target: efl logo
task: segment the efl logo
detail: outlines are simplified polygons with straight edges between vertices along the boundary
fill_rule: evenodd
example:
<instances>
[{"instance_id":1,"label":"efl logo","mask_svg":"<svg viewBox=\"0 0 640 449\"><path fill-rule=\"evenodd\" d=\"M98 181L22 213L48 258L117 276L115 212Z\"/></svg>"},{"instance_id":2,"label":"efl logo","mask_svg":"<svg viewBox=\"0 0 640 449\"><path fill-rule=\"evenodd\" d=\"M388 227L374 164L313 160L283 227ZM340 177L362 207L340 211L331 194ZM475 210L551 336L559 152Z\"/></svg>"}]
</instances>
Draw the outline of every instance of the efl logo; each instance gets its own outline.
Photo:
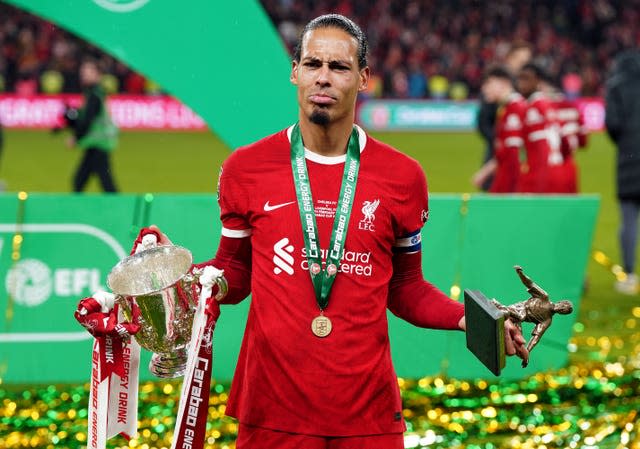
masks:
<instances>
[{"instance_id":1,"label":"efl logo","mask_svg":"<svg viewBox=\"0 0 640 449\"><path fill-rule=\"evenodd\" d=\"M46 301L51 295L53 288L51 277L51 269L45 264L39 260L35 259L24 259L16 264L13 268L8 271L5 281L6 289L17 303L30 307L36 306Z\"/></svg>"},{"instance_id":2,"label":"efl logo","mask_svg":"<svg viewBox=\"0 0 640 449\"><path fill-rule=\"evenodd\" d=\"M290 275L294 273L293 265L294 263L294 259L292 255L294 249L293 245L290 245L289 239L285 237L274 244L274 252L273 261L275 265L274 272L277 275L283 272L283 271Z\"/></svg>"},{"instance_id":3,"label":"efl logo","mask_svg":"<svg viewBox=\"0 0 640 449\"><path fill-rule=\"evenodd\" d=\"M100 283L101 274L98 268L62 268L52 269L45 263L37 259L23 259L8 271L5 281L6 290L18 304L29 307L35 307L45 302L53 295L60 297L79 297L86 294L90 294L96 291L105 289Z\"/></svg>"}]
</instances>

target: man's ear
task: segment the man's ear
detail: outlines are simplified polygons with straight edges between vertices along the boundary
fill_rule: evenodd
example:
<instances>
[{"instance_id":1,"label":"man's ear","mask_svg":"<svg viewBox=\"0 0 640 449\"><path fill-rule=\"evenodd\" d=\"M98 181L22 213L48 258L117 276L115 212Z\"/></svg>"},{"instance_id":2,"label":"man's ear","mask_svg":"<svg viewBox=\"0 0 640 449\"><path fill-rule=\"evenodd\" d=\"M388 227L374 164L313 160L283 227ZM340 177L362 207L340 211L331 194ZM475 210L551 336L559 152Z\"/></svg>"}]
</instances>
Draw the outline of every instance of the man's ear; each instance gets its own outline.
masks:
<instances>
[{"instance_id":1,"label":"man's ear","mask_svg":"<svg viewBox=\"0 0 640 449\"><path fill-rule=\"evenodd\" d=\"M298 81L298 70L299 66L298 62L294 60L293 62L292 60L292 67L291 71L290 80L292 84L297 85Z\"/></svg>"},{"instance_id":2,"label":"man's ear","mask_svg":"<svg viewBox=\"0 0 640 449\"><path fill-rule=\"evenodd\" d=\"M365 67L364 69L360 70L360 84L358 90L359 91L361 92L367 89L370 76L370 71L369 67Z\"/></svg>"}]
</instances>

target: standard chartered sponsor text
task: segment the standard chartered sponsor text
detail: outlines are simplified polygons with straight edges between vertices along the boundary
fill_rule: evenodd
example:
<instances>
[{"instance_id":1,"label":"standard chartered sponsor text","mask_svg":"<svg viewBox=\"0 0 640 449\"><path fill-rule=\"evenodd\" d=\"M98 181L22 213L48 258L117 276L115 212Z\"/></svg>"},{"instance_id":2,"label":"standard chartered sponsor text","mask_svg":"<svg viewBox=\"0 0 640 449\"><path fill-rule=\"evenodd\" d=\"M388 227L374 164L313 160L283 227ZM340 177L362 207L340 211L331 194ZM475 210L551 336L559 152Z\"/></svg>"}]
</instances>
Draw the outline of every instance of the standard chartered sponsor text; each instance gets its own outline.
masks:
<instances>
[{"instance_id":1,"label":"standard chartered sponsor text","mask_svg":"<svg viewBox=\"0 0 640 449\"><path fill-rule=\"evenodd\" d=\"M372 276L373 272L373 265L371 262L371 252L348 251L344 248L339 259L338 267L338 271L345 274L351 274L361 276ZM300 255L300 267L305 271L309 270L306 249L302 247ZM328 250L322 249L320 251L320 257L326 261ZM325 264L323 261L323 269Z\"/></svg>"}]
</instances>

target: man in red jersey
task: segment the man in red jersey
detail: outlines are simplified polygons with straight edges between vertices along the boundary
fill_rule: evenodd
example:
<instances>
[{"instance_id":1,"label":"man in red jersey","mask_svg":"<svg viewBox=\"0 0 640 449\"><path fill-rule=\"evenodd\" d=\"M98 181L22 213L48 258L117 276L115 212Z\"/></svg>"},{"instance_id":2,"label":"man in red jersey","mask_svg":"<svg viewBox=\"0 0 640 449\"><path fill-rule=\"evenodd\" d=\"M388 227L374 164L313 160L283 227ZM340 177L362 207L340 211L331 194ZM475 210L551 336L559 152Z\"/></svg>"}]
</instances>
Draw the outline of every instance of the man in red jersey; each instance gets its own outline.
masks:
<instances>
[{"instance_id":1,"label":"man in red jersey","mask_svg":"<svg viewBox=\"0 0 640 449\"><path fill-rule=\"evenodd\" d=\"M428 217L426 180L419 163L369 136L354 123L356 96L368 86L367 42L360 28L346 17L331 14L314 19L304 29L292 62L291 82L298 87L299 123L234 152L224 163L219 182L219 201L223 226L218 252L210 263L223 270L230 289L224 302L235 303L252 294L249 315L226 412L239 420L237 449L268 448L334 449L339 448L403 449L402 405L390 354L386 309L420 327L447 329L465 329L464 308L422 278L420 230ZM508 323L506 353L527 356L522 335ZM156 228L152 228L162 243L168 240Z\"/></svg>"},{"instance_id":2,"label":"man in red jersey","mask_svg":"<svg viewBox=\"0 0 640 449\"><path fill-rule=\"evenodd\" d=\"M540 89L548 98L554 111L558 132L560 136L560 150L564 161L560 167L551 166L552 174L552 186L551 191L557 193L573 194L578 193L578 169L574 154L578 149L586 147L587 141L587 132L582 115L579 110L575 101L566 97L555 85L553 79L545 72L545 77L541 80Z\"/></svg>"},{"instance_id":3,"label":"man in red jersey","mask_svg":"<svg viewBox=\"0 0 640 449\"><path fill-rule=\"evenodd\" d=\"M565 178L562 187L562 193L578 193L579 185L578 167L575 160L575 152L586 147L588 139L588 134L584 122L584 118L577 106L576 102L559 93L555 100L556 115L561 131L561 149L564 161Z\"/></svg>"},{"instance_id":4,"label":"man in red jersey","mask_svg":"<svg viewBox=\"0 0 640 449\"><path fill-rule=\"evenodd\" d=\"M526 162L521 165L521 174L518 186L518 192L525 193L552 193L557 191L561 183L563 158L560 149L560 135L551 101L539 90L539 85L544 76L542 69L534 63L528 63L522 68L517 77L517 84L518 90L527 100L523 132L525 141L526 157Z\"/></svg>"},{"instance_id":5,"label":"man in red jersey","mask_svg":"<svg viewBox=\"0 0 640 449\"><path fill-rule=\"evenodd\" d=\"M495 152L494 157L487 162L476 174L473 181L476 186L480 187L488 175L494 174L489 190L492 193L512 193L516 190L520 169L519 152L524 142L523 137L523 122L526 104L523 98L514 89L512 76L504 67L494 67L487 73L482 88L484 97L490 101L498 104L494 144Z\"/></svg>"}]
</instances>

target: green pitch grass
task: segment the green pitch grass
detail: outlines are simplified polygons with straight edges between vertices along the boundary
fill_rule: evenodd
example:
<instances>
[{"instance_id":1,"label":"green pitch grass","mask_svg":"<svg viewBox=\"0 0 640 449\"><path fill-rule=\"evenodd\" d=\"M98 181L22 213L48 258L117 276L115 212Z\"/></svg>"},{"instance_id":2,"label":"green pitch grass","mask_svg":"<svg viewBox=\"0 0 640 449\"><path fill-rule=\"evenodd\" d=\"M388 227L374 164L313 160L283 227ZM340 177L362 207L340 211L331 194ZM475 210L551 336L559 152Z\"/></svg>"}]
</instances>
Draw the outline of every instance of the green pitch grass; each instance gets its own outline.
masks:
<instances>
[{"instance_id":1,"label":"green pitch grass","mask_svg":"<svg viewBox=\"0 0 640 449\"><path fill-rule=\"evenodd\" d=\"M123 192L214 192L220 163L229 155L229 149L210 133L185 133L123 132L121 138L120 146L113 155L113 167L117 184ZM53 136L45 131L23 131L5 130L5 147L0 162L0 179L5 180L7 192L68 192L75 167L81 156L79 151L66 149L63 135ZM581 344L577 353L572 356L576 362L594 358L613 361L629 352L629 344L623 348L607 347L606 341L596 339L618 336L626 339L638 333L633 320L627 321L632 315L634 307L640 307L640 297L623 296L614 292L612 288L614 278L610 271L590 259L588 266L586 291L580 307L579 323L576 332L579 342L589 341L589 337L595 337L591 345ZM457 192L475 192L469 181L481 160L484 145L474 133L443 134L409 133L386 133L374 135L420 161L427 174L430 193ZM619 262L618 239L619 214L615 198L614 175L615 148L605 134L593 134L588 149L577 156L581 171L581 191L601 195L601 207L592 248L603 251L615 262ZM92 180L87 190L92 193L100 191L96 180Z\"/></svg>"}]
</instances>

